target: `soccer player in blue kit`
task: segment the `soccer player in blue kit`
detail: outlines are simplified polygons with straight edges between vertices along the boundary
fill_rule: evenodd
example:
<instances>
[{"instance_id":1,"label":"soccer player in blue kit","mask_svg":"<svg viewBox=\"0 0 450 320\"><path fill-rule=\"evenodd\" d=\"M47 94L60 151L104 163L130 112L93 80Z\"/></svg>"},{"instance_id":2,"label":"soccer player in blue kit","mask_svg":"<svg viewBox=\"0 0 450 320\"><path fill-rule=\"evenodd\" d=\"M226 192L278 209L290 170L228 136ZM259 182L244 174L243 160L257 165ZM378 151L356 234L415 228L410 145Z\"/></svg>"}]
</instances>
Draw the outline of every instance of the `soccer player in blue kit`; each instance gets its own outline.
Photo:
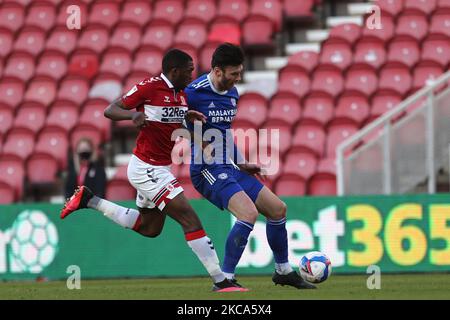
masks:
<instances>
[{"instance_id":1,"label":"soccer player in blue kit","mask_svg":"<svg viewBox=\"0 0 450 320\"><path fill-rule=\"evenodd\" d=\"M239 95L235 84L240 81L243 69L244 55L240 47L226 43L217 47L212 58L210 73L200 77L189 85L185 91L188 101L189 108L203 113L207 118L206 124L201 125L203 139L197 136L192 144L192 160L190 169L191 179L195 188L209 201L222 210L227 209L236 217L236 222L229 233L225 246L225 254L222 269L227 278L237 284L235 277L235 269L242 255L259 212L266 217L266 231L267 239L275 258L275 270L272 279L275 284L289 285L299 289L313 289L315 286L303 280L292 268L288 260L288 244L286 226L286 205L269 189L260 182L255 176L261 173L260 166L246 162L227 132L231 129L232 120L236 114ZM209 159L203 159L203 150L208 148L214 152ZM210 140L206 137L213 129L220 134L211 134ZM198 131L192 124L188 124L188 128L192 131ZM201 139L206 141L200 146L197 142Z\"/></svg>"}]
</instances>

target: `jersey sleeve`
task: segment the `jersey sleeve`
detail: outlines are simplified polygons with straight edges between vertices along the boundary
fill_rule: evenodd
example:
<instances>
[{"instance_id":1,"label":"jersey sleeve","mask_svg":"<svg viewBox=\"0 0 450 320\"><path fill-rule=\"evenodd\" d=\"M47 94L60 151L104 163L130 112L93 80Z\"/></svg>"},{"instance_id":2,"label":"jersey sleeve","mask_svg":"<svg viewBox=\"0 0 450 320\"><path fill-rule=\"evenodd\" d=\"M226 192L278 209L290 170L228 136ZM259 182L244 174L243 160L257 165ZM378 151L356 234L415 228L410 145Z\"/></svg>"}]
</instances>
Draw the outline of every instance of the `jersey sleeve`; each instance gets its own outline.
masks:
<instances>
[{"instance_id":1,"label":"jersey sleeve","mask_svg":"<svg viewBox=\"0 0 450 320\"><path fill-rule=\"evenodd\" d=\"M144 103L146 101L150 101L152 97L151 96L153 92L152 84L151 79L146 79L133 86L126 94L122 96L121 100L123 105L127 109L133 109Z\"/></svg>"},{"instance_id":2,"label":"jersey sleeve","mask_svg":"<svg viewBox=\"0 0 450 320\"><path fill-rule=\"evenodd\" d=\"M187 87L185 90L186 97L189 110L198 110L197 107L197 102L195 89L191 87Z\"/></svg>"}]
</instances>

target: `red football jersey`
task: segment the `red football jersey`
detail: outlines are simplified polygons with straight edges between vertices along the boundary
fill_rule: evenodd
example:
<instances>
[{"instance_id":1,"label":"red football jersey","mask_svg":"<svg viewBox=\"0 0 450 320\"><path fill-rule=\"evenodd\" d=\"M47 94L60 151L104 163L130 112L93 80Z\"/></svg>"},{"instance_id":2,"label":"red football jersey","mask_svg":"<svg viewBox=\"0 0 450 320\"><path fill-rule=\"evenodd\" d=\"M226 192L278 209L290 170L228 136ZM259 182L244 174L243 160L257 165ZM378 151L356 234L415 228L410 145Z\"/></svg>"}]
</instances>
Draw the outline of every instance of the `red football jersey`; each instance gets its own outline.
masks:
<instances>
[{"instance_id":1,"label":"red football jersey","mask_svg":"<svg viewBox=\"0 0 450 320\"><path fill-rule=\"evenodd\" d=\"M147 78L136 85L126 94L122 98L123 105L128 109L136 108L137 111L144 112L148 121L148 125L141 129L137 138L136 146L133 152L137 157L143 161L153 165L168 165L172 163L171 152L175 142L171 138L173 131L182 127L182 123L185 115L188 109L186 96L183 91L176 92L173 86L162 73L159 77Z\"/></svg>"}]
</instances>

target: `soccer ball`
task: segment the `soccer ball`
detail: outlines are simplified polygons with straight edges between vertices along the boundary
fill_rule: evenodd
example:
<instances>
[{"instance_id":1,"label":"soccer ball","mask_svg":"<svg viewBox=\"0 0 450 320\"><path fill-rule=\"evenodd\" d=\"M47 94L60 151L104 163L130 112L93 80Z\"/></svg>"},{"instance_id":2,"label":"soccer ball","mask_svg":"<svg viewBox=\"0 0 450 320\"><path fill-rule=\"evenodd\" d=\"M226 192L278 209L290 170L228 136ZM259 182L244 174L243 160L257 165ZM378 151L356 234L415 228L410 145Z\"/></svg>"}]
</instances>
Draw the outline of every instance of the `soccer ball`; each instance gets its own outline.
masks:
<instances>
[{"instance_id":1,"label":"soccer ball","mask_svg":"<svg viewBox=\"0 0 450 320\"><path fill-rule=\"evenodd\" d=\"M53 261L58 249L58 234L56 228L43 212L35 210L26 210L18 215L12 226L10 258L22 272L35 273L39 273Z\"/></svg>"},{"instance_id":2,"label":"soccer ball","mask_svg":"<svg viewBox=\"0 0 450 320\"><path fill-rule=\"evenodd\" d=\"M301 257L300 262L299 269L301 277L305 280L309 282L316 283L320 283L326 280L331 275L332 269L330 259L326 255L321 252L317 251L307 253Z\"/></svg>"}]
</instances>

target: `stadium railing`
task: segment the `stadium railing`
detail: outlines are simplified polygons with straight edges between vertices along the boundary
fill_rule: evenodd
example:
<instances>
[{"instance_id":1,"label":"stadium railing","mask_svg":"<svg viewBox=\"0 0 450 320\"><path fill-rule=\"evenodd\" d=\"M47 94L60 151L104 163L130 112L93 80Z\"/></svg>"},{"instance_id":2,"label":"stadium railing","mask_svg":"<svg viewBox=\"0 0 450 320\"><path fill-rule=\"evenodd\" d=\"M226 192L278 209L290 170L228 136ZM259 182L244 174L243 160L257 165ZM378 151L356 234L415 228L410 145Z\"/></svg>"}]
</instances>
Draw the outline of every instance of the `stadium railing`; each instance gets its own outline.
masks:
<instances>
[{"instance_id":1,"label":"stadium railing","mask_svg":"<svg viewBox=\"0 0 450 320\"><path fill-rule=\"evenodd\" d=\"M396 194L410 192L421 183L426 183L428 193L436 193L436 175L439 170L447 166L449 157L450 131L450 71L427 85L386 113L341 143L337 148L337 185L338 195L375 194Z\"/></svg>"}]
</instances>

